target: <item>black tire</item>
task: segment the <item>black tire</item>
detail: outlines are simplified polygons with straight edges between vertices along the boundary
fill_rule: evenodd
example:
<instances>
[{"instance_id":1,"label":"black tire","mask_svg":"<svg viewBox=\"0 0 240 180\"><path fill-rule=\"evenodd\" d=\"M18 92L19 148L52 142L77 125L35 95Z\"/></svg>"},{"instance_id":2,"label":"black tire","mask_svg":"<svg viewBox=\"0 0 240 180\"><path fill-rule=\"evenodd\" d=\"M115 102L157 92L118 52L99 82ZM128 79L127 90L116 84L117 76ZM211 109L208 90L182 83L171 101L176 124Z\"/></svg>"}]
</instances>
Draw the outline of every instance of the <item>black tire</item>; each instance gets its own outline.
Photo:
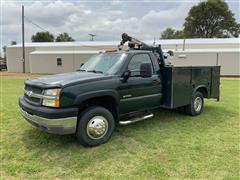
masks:
<instances>
[{"instance_id":1,"label":"black tire","mask_svg":"<svg viewBox=\"0 0 240 180\"><path fill-rule=\"evenodd\" d=\"M197 91L197 92L194 93L192 97L191 104L190 103L187 107L186 105L186 113L190 115L194 116L198 115L202 113L204 108L204 98L202 94L202 93ZM194 105L196 102L196 101L200 101L200 106Z\"/></svg>"},{"instance_id":2,"label":"black tire","mask_svg":"<svg viewBox=\"0 0 240 180\"><path fill-rule=\"evenodd\" d=\"M100 106L94 106L88 108L81 113L80 114L78 118L78 123L76 135L79 142L84 146L92 147L93 146L97 146L106 143L111 137L115 127L115 123L114 118L111 112L105 108ZM96 136L99 136L98 131L98 130L103 131L105 132L100 132L101 136L96 138ZM105 127L105 129L100 129L102 128L100 127ZM91 130L91 128L93 129L95 130Z\"/></svg>"}]
</instances>

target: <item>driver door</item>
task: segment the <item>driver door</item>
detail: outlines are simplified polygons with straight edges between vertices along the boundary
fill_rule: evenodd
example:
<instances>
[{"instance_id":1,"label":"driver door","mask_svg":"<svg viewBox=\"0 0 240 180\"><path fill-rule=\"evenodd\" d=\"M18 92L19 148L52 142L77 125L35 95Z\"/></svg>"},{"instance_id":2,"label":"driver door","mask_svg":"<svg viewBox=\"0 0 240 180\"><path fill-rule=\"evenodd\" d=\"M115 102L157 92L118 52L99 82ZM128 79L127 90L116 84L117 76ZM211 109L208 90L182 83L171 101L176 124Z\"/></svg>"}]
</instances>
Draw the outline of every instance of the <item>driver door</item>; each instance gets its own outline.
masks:
<instances>
[{"instance_id":1,"label":"driver door","mask_svg":"<svg viewBox=\"0 0 240 180\"><path fill-rule=\"evenodd\" d=\"M160 104L162 95L161 91L162 87L161 86L161 82L159 77L154 70L153 64L151 59L149 55L147 53L143 53L141 54L137 54L132 57L128 65L127 70L131 71L131 75L126 81L122 81L119 93L120 91L120 112L123 114L131 112L136 111L158 107ZM140 74L140 65L144 63L150 63L152 67L152 76L150 77L141 77Z\"/></svg>"}]
</instances>

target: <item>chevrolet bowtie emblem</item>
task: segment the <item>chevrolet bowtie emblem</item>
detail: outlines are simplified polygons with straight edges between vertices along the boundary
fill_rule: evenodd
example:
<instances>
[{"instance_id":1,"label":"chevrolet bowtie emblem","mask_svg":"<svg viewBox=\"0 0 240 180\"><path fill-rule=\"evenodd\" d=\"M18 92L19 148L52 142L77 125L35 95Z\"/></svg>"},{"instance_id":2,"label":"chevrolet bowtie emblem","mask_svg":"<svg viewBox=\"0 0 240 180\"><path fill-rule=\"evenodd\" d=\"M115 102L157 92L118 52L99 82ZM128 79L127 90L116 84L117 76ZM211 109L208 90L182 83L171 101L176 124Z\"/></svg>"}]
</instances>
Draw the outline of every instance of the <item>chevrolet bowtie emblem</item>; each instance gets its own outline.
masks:
<instances>
[{"instance_id":1,"label":"chevrolet bowtie emblem","mask_svg":"<svg viewBox=\"0 0 240 180\"><path fill-rule=\"evenodd\" d=\"M31 96L33 92L31 91L26 91L27 96L31 97Z\"/></svg>"}]
</instances>

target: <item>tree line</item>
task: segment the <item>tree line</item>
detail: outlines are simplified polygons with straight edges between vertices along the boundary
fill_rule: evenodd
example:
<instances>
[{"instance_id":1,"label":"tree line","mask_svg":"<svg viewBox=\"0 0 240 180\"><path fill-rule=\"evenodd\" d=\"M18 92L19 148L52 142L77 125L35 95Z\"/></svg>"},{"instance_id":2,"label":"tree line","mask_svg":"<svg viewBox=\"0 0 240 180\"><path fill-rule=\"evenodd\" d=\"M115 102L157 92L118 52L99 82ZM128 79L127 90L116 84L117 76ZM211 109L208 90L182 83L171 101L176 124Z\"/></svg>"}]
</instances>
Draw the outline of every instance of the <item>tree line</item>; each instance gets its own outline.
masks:
<instances>
[{"instance_id":1,"label":"tree line","mask_svg":"<svg viewBox=\"0 0 240 180\"><path fill-rule=\"evenodd\" d=\"M53 41L58 42L68 42L75 41L69 34L65 32L64 33L60 33L55 39L54 35L48 32L37 32L36 34L31 37L32 42L55 42ZM8 46L4 46L2 47L3 51L3 57L5 63L6 60L6 47ZM10 45L15 45L18 43L15 41L11 41ZM2 56L0 53L0 57Z\"/></svg>"},{"instance_id":2,"label":"tree line","mask_svg":"<svg viewBox=\"0 0 240 180\"><path fill-rule=\"evenodd\" d=\"M166 28L161 34L160 39L171 39L194 38L220 38L239 37L240 31L240 24L236 22L234 15L229 8L226 2L222 0L207 0L209 1L204 1L194 6L190 9L183 25L183 30L176 30L170 27Z\"/></svg>"},{"instance_id":3,"label":"tree line","mask_svg":"<svg viewBox=\"0 0 240 180\"><path fill-rule=\"evenodd\" d=\"M31 37L32 42L55 42L53 41L58 42L68 42L75 41L69 34L65 32L60 34L55 38L54 35L48 32L37 32L36 34Z\"/></svg>"}]
</instances>

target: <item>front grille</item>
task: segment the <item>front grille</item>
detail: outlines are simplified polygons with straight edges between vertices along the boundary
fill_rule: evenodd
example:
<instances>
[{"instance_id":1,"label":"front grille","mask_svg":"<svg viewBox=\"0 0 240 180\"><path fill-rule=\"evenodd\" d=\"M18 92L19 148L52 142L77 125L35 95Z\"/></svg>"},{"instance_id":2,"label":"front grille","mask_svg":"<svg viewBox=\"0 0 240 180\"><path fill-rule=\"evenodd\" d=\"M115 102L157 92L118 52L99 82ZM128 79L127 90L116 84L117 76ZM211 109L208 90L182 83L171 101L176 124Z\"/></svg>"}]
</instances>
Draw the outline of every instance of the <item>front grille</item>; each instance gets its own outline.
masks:
<instances>
[{"instance_id":1,"label":"front grille","mask_svg":"<svg viewBox=\"0 0 240 180\"><path fill-rule=\"evenodd\" d=\"M42 94L43 90L40 88L27 85L25 85L25 90L29 91L33 91L31 92L38 94Z\"/></svg>"},{"instance_id":2,"label":"front grille","mask_svg":"<svg viewBox=\"0 0 240 180\"><path fill-rule=\"evenodd\" d=\"M28 102L36 105L40 105L41 103L41 99L39 98L29 96L25 93L24 92L24 97ZM25 90L28 91L33 91L31 92L37 94L41 94L43 93L43 89L35 87L29 86L30 85L25 85Z\"/></svg>"},{"instance_id":3,"label":"front grille","mask_svg":"<svg viewBox=\"0 0 240 180\"><path fill-rule=\"evenodd\" d=\"M35 104L40 104L41 100L41 99L33 97L30 97L25 94L24 97L30 102L37 103Z\"/></svg>"}]
</instances>

